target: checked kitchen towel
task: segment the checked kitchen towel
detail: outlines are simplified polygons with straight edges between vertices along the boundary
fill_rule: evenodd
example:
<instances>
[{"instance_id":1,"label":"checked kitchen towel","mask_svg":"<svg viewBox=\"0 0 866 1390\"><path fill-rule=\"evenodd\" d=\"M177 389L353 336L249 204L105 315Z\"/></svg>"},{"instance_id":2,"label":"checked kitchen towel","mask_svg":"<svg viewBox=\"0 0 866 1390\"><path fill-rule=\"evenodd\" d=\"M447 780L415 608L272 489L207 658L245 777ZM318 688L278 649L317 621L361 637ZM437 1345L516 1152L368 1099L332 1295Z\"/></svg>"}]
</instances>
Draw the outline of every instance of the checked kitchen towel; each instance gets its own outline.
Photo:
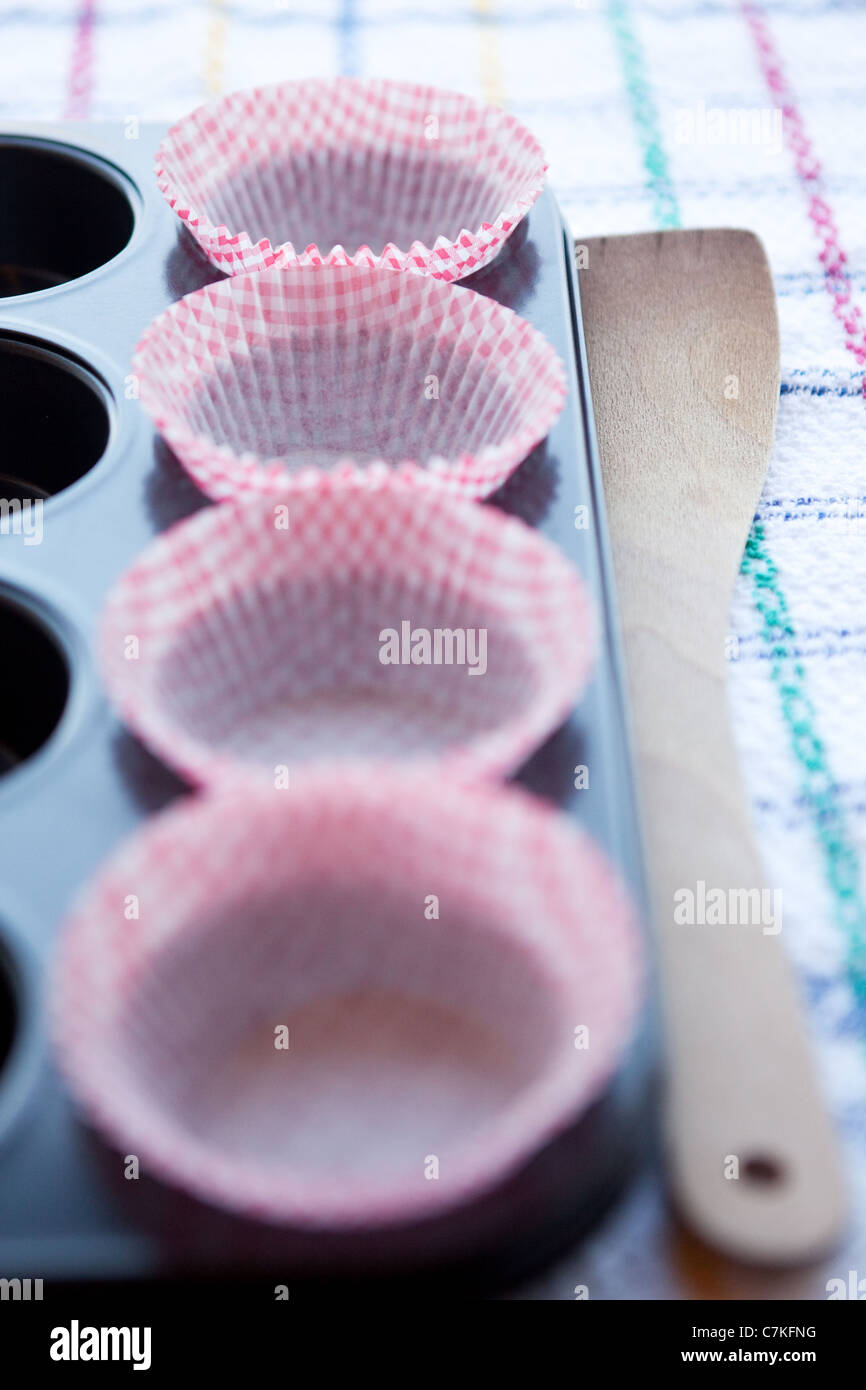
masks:
<instances>
[{"instance_id":1,"label":"checked kitchen towel","mask_svg":"<svg viewBox=\"0 0 866 1390\"><path fill-rule=\"evenodd\" d=\"M774 274L781 322L782 383L776 447L731 611L730 692L735 730L769 882L783 891L784 935L806 998L825 1088L848 1149L860 1229L836 1264L791 1287L800 1297L823 1297L826 1279L856 1263L866 1273L866 1137L866 764L863 712L866 701L866 421L866 180L862 159L866 96L866 14L857 0L630 0L208 0L182 4L151 0L3 0L0 4L0 122L86 118L118 121L134 139L136 121L174 119L213 94L254 83L319 75L398 76L455 88L504 106L533 129L547 153L549 177L577 238L669 227L748 227L764 240ZM655 1188L634 1196L582 1254L579 1271L567 1263L528 1296L573 1298L569 1282L592 1283L592 1297L674 1297L701 1294L666 1254L665 1225Z\"/></svg>"}]
</instances>

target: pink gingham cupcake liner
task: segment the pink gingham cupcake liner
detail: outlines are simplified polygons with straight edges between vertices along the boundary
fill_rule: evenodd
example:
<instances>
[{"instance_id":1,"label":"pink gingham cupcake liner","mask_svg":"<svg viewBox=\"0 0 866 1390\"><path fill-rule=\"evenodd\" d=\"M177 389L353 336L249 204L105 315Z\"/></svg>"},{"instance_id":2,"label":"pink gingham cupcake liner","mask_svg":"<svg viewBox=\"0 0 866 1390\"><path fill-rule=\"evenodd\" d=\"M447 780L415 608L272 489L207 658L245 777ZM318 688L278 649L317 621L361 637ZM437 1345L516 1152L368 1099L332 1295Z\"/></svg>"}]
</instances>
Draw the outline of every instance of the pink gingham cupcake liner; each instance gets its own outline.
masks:
<instances>
[{"instance_id":1,"label":"pink gingham cupcake liner","mask_svg":"<svg viewBox=\"0 0 866 1390\"><path fill-rule=\"evenodd\" d=\"M339 78L287 82L231 93L193 111L168 131L157 154L156 172L159 189L215 267L231 274L282 265L352 264L418 272L451 282L488 264L540 194L546 167L542 150L530 132L511 115L460 94L413 83Z\"/></svg>"},{"instance_id":2,"label":"pink gingham cupcake liner","mask_svg":"<svg viewBox=\"0 0 866 1390\"><path fill-rule=\"evenodd\" d=\"M209 508L175 526L151 544L113 588L104 612L99 644L103 676L110 697L126 722L158 755L196 784L248 775L272 785L291 767L330 760L377 759L434 765L462 780L511 772L563 722L587 683L594 659L595 629L591 600L578 573L560 551L527 525L496 510L441 494L393 487L378 492L298 493L284 503L262 498Z\"/></svg>"},{"instance_id":3,"label":"pink gingham cupcake liner","mask_svg":"<svg viewBox=\"0 0 866 1390\"><path fill-rule=\"evenodd\" d=\"M320 266L314 269L269 270L204 287L169 307L145 331L132 362L143 406L193 479L213 499L260 493L283 495L289 490L380 487L390 479L479 499L496 489L549 431L565 402L566 386L563 364L544 337L509 309L466 288L362 266Z\"/></svg>"},{"instance_id":4,"label":"pink gingham cupcake liner","mask_svg":"<svg viewBox=\"0 0 866 1390\"><path fill-rule=\"evenodd\" d=\"M138 1155L142 1169L211 1203L269 1222L311 1229L371 1228L428 1217L480 1196L580 1116L609 1080L622 1054L639 1001L643 966L630 901L604 856L574 823L519 790L493 787L460 788L445 780L329 769L306 774L293 793L238 787L181 801L120 849L87 890L61 935L52 993L53 1029L59 1063L90 1119L122 1153Z\"/></svg>"}]
</instances>

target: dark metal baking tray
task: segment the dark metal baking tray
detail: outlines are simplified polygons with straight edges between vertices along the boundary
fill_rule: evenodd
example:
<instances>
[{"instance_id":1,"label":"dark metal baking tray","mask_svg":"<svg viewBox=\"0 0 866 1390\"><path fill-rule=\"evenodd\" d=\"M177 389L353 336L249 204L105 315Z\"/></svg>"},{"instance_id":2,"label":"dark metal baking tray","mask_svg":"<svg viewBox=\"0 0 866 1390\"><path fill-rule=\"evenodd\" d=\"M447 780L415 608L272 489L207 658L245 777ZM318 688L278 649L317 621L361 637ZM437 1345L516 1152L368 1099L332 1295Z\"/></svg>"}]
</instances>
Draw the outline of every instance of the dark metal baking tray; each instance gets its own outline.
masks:
<instances>
[{"instance_id":1,"label":"dark metal baking tray","mask_svg":"<svg viewBox=\"0 0 866 1390\"><path fill-rule=\"evenodd\" d=\"M652 987L619 1071L604 1094L576 1124L521 1171L471 1208L407 1228L368 1235L304 1236L232 1217L147 1178L124 1181L121 1163L76 1115L46 1044L43 985L56 934L74 894L120 840L187 788L120 727L101 697L90 650L95 621L109 585L154 535L207 503L156 436L138 403L128 361L141 329L170 302L218 277L166 206L155 186L151 163L161 131L128 123L16 129L0 136L0 263L8 243L26 258L32 211L52 220L22 279L19 266L0 266L6 288L48 286L0 299L0 363L25 361L4 393L17 423L0 456L0 473L13 478L34 470L28 421L54 445L54 470L75 472L107 421L107 443L99 463L45 504L41 544L19 534L0 534L0 661L20 738L35 737L70 688L59 726L40 750L0 778L0 1021L15 1034L0 1074L0 1275L68 1281L279 1273L310 1288L338 1279L446 1279L448 1289L489 1290L519 1277L577 1237L609 1203L646 1148L654 1089L655 1025ZM464 283L514 309L547 335L567 365L568 404L548 437L491 501L538 527L576 561L597 602L603 622L598 663L590 688L573 715L521 772L518 779L580 820L602 844L643 908L645 900L603 502L573 256L554 198L548 190L493 263ZM129 243L107 264L66 283L52 284L58 267L80 266L127 238ZM66 396L83 390L99 401L89 426ZM574 769L589 768L589 788L575 790ZM575 528L575 508L589 507L589 528ZM57 473L37 481L46 493L58 484Z\"/></svg>"}]
</instances>

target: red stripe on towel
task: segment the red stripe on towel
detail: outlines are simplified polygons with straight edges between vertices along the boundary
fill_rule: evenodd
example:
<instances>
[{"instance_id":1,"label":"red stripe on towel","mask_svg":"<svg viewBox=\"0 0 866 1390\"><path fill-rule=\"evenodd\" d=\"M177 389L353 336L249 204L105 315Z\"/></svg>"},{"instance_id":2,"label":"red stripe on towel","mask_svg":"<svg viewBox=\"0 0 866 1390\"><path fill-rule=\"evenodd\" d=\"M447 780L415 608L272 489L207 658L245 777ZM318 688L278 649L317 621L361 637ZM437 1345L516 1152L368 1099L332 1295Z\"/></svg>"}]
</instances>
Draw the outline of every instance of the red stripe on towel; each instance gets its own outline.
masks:
<instances>
[{"instance_id":1,"label":"red stripe on towel","mask_svg":"<svg viewBox=\"0 0 866 1390\"><path fill-rule=\"evenodd\" d=\"M861 367L866 366L866 322L859 306L853 303L846 253L840 244L838 229L824 189L822 167L814 151L792 89L784 73L780 56L762 8L751 0L741 0L742 9L757 49L759 61L769 89L781 105L786 142L794 157L797 173L807 197L808 214L820 243L819 258L824 268L825 286L832 299L834 314L844 329L846 346ZM861 388L866 397L866 377Z\"/></svg>"},{"instance_id":2,"label":"red stripe on towel","mask_svg":"<svg viewBox=\"0 0 866 1390\"><path fill-rule=\"evenodd\" d=\"M96 0L81 0L78 11L70 64L65 111L65 119L86 119L90 114L91 100L93 88L93 35L97 7Z\"/></svg>"}]
</instances>

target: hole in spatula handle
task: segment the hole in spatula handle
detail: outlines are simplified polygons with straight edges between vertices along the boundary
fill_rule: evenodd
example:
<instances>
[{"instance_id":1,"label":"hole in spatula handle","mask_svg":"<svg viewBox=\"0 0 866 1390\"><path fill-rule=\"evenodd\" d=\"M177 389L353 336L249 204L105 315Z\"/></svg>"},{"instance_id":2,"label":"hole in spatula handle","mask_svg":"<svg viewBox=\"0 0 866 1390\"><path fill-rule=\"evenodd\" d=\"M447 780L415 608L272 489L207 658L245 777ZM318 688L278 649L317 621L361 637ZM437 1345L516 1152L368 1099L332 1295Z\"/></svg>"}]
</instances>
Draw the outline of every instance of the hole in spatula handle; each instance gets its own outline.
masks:
<instances>
[{"instance_id":1,"label":"hole in spatula handle","mask_svg":"<svg viewBox=\"0 0 866 1390\"><path fill-rule=\"evenodd\" d=\"M786 1176L784 1165L778 1160L771 1156L765 1155L753 1155L744 1161L743 1170L744 1177L756 1186L766 1187L772 1185L778 1185L784 1181Z\"/></svg>"}]
</instances>

